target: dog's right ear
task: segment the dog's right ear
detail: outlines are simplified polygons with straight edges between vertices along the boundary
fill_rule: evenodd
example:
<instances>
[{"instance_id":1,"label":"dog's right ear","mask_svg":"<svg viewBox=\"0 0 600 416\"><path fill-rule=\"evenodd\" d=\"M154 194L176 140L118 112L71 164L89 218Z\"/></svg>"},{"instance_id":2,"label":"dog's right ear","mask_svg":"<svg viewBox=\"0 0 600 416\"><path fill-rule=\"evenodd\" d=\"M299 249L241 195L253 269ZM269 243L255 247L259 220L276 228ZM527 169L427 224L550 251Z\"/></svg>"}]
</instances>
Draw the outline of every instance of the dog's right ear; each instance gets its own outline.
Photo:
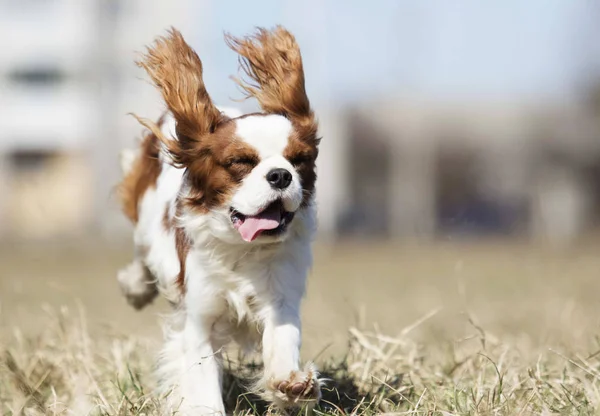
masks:
<instances>
[{"instance_id":1,"label":"dog's right ear","mask_svg":"<svg viewBox=\"0 0 600 416\"><path fill-rule=\"evenodd\" d=\"M213 103L206 89L203 79L203 68L200 58L186 42L180 32L172 27L166 36L158 38L137 63L141 67L146 70L152 80L161 92L164 100L175 119L176 125L177 141L163 139L162 133L159 137L171 155L174 162L179 165L186 165L197 143L201 141L202 136L212 133L220 123L224 122L226 118ZM137 118L141 123L156 133L154 126L148 125L148 121Z\"/></svg>"},{"instance_id":2,"label":"dog's right ear","mask_svg":"<svg viewBox=\"0 0 600 416\"><path fill-rule=\"evenodd\" d=\"M318 144L317 131L317 123L306 93L304 73L300 49L293 35L280 25L271 30L260 28L252 35L240 39L226 34L226 42L230 48L240 55L240 67L250 80L234 79L246 96L256 98L264 112L272 114L278 114L286 117L302 130L303 138L314 145Z\"/></svg>"}]
</instances>

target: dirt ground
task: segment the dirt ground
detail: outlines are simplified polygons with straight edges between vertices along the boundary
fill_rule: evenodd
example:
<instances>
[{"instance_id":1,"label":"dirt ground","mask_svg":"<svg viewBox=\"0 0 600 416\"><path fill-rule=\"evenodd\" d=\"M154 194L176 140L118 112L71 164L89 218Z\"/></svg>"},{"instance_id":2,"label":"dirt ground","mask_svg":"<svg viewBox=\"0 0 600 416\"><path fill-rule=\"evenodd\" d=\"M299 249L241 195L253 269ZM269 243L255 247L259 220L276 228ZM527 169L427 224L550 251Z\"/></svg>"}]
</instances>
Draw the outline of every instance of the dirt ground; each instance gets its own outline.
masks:
<instances>
[{"instance_id":1,"label":"dirt ground","mask_svg":"<svg viewBox=\"0 0 600 416\"><path fill-rule=\"evenodd\" d=\"M590 334L600 333L600 241L582 244L575 248L555 250L517 243L479 242L448 242L424 245L396 244L381 242L346 242L333 246L315 245L316 260L303 310L305 358L335 354L345 349L349 327L356 326L367 329L377 326L392 336L429 315L411 334L421 342L436 345L455 342L472 335L478 326L508 342L512 341L537 347L530 351L567 344L589 350ZM115 278L116 271L129 260L131 251L127 244L101 244L84 241L52 244L3 244L0 248L0 334L19 329L34 335L39 331L48 308L67 307L75 310L82 304L92 328L109 325L119 332L158 339L160 332L157 315L168 310L162 301L138 313L129 307L121 296Z\"/></svg>"}]
</instances>

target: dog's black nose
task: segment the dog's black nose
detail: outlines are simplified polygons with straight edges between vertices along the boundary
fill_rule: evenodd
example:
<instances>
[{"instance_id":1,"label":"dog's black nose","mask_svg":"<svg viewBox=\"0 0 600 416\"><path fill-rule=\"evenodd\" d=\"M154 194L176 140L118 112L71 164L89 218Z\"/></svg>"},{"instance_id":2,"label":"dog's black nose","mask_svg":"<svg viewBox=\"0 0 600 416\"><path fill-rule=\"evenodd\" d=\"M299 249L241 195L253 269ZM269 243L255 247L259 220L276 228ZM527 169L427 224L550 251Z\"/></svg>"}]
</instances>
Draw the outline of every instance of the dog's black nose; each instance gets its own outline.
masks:
<instances>
[{"instance_id":1,"label":"dog's black nose","mask_svg":"<svg viewBox=\"0 0 600 416\"><path fill-rule=\"evenodd\" d=\"M283 189L287 188L290 184L292 180L292 174L288 170L281 168L273 169L267 173L266 178L272 187L278 189Z\"/></svg>"}]
</instances>

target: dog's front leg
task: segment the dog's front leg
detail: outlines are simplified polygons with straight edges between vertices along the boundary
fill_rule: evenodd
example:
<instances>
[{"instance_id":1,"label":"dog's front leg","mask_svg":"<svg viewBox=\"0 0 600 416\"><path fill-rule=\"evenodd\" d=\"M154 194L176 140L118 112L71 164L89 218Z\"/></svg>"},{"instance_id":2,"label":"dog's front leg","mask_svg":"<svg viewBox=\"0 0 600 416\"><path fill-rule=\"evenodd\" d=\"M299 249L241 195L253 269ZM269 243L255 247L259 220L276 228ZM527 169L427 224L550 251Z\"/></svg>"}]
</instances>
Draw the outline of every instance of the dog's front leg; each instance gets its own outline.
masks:
<instances>
[{"instance_id":1,"label":"dog's front leg","mask_svg":"<svg viewBox=\"0 0 600 416\"><path fill-rule=\"evenodd\" d=\"M222 398L221 387L221 370L219 362L219 351L214 351L211 341L211 330L214 320L205 318L195 319L188 318L184 332L185 341L187 345L187 353L186 360L187 370L182 373L182 391L184 399L184 409L194 409L199 414L208 414L225 415Z\"/></svg>"},{"instance_id":2,"label":"dog's front leg","mask_svg":"<svg viewBox=\"0 0 600 416\"><path fill-rule=\"evenodd\" d=\"M211 328L214 320L206 317L188 316L182 331L171 334L167 342L159 369L162 373L163 379L168 385L163 385L162 390L167 393L168 401L168 410L179 415L225 415L221 389L221 370L219 362L219 352L214 350L211 340Z\"/></svg>"},{"instance_id":3,"label":"dog's front leg","mask_svg":"<svg viewBox=\"0 0 600 416\"><path fill-rule=\"evenodd\" d=\"M264 324L263 343L263 357L265 369L264 380L267 398L282 408L293 406L314 405L320 397L320 387L316 370L312 364L307 365L304 369L300 371L299 362L301 339L300 308L300 299L295 300L287 299L268 310Z\"/></svg>"}]
</instances>

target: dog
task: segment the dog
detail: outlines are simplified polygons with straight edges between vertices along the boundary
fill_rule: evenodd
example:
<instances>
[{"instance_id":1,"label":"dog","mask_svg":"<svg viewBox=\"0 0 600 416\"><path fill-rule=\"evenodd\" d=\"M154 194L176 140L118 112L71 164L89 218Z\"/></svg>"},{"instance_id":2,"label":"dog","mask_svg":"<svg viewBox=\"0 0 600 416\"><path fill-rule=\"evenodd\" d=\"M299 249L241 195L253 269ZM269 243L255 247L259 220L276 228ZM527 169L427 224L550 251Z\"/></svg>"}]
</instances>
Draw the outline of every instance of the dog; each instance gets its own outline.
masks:
<instances>
[{"instance_id":1,"label":"dog","mask_svg":"<svg viewBox=\"0 0 600 416\"><path fill-rule=\"evenodd\" d=\"M174 310L158 365L158 392L166 396L168 411L186 415L225 414L222 397L220 351L233 340L244 347L262 349L264 373L254 386L266 399L283 409L318 403L322 383L312 362L300 367L301 324L300 305L312 260L311 243L316 230L315 167L319 142L317 121L306 93L301 54L294 36L282 26L269 30L261 28L241 39L226 34L226 44L238 54L246 80L234 78L247 98L257 99L262 112L241 115L236 110L217 108L204 87L202 61L175 28L149 46L138 62L161 93L168 110L157 122L135 116L148 131L137 150L122 152L121 163L124 175L119 187L123 212L134 224L134 260L118 273L118 281L129 303L139 310L161 293L170 301Z\"/></svg>"}]
</instances>

